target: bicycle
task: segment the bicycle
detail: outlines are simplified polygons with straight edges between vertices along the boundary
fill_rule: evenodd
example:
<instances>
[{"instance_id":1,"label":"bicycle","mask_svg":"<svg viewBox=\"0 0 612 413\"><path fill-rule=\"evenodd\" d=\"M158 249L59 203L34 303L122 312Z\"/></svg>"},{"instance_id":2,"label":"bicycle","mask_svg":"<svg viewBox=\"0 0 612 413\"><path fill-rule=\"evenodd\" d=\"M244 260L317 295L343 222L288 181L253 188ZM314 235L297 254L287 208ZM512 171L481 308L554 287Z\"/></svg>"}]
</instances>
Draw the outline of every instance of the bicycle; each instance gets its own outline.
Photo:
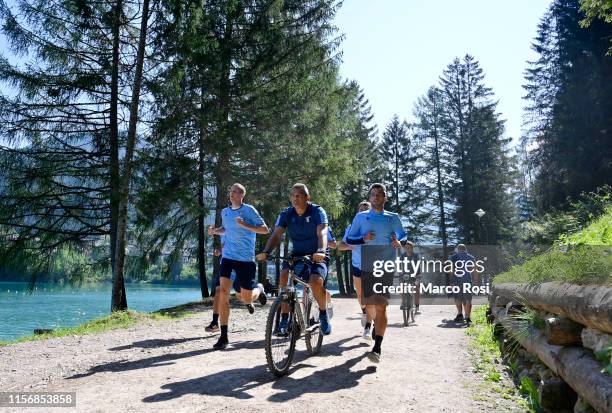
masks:
<instances>
[{"instance_id":1,"label":"bicycle","mask_svg":"<svg viewBox=\"0 0 612 413\"><path fill-rule=\"evenodd\" d=\"M310 266L313 262L311 256L296 256L285 259L289 264L289 273L288 284L279 294L277 298L272 304L267 318L265 334L265 345L266 359L269 369L278 377L285 375L289 370L295 351L297 341L303 334L306 342L307 352L311 355L315 355L320 351L323 340L323 335L320 331L319 320L319 306L313 295L308 283L295 274L296 267L301 270L303 265ZM286 303L289 307L288 325L286 334L279 334L279 326L281 319L281 305ZM298 296L296 288L299 284L304 288L300 297ZM266 258L271 261L284 259L281 257L270 256Z\"/></svg>"},{"instance_id":2,"label":"bicycle","mask_svg":"<svg viewBox=\"0 0 612 413\"><path fill-rule=\"evenodd\" d=\"M416 277L402 275L399 278L401 283L407 283L406 288L402 289L401 300L401 307L403 314L404 326L408 326L410 322L414 323L415 321L416 308L415 303L415 294L413 288L417 287L416 286Z\"/></svg>"}]
</instances>

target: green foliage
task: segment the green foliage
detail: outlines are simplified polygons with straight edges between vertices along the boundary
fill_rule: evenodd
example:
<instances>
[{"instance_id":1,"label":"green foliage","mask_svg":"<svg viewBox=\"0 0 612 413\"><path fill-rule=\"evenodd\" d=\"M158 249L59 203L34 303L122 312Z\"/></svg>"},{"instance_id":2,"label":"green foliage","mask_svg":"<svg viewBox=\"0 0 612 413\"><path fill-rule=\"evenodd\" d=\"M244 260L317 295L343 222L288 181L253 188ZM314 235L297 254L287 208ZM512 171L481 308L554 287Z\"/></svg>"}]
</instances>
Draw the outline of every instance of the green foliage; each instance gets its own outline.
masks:
<instances>
[{"instance_id":1,"label":"green foliage","mask_svg":"<svg viewBox=\"0 0 612 413\"><path fill-rule=\"evenodd\" d=\"M532 178L532 190L538 213L542 214L556 209L565 210L570 208L568 200L576 199L584 191L592 191L596 188L609 183L612 175L612 140L609 135L612 128L612 57L609 53L611 27L609 22L592 18L610 14L609 1L554 0L541 21L532 47L539 57L530 63L526 71L526 133L522 141L528 149L528 163ZM580 27L585 18L584 9L587 13L588 27Z\"/></svg>"},{"instance_id":2,"label":"green foliage","mask_svg":"<svg viewBox=\"0 0 612 413\"><path fill-rule=\"evenodd\" d=\"M562 250L558 247L554 247L549 251L534 257L523 264L514 266L508 271L498 275L494 278L493 283L501 283L510 282L536 284L552 281L565 282L582 285L600 284L605 285L612 285L612 256L602 247L584 245Z\"/></svg>"},{"instance_id":3,"label":"green foliage","mask_svg":"<svg viewBox=\"0 0 612 413\"><path fill-rule=\"evenodd\" d=\"M600 350L594 354L596 358L603 366L602 373L604 373L612 376L612 345Z\"/></svg>"},{"instance_id":4,"label":"green foliage","mask_svg":"<svg viewBox=\"0 0 612 413\"><path fill-rule=\"evenodd\" d=\"M538 391L537 387L529 377L522 377L520 383L520 392L527 397L529 406L531 412L536 412L538 413L542 411L539 401Z\"/></svg>"},{"instance_id":5,"label":"green foliage","mask_svg":"<svg viewBox=\"0 0 612 413\"><path fill-rule=\"evenodd\" d=\"M610 243L604 241L598 242L597 238L600 230L605 231L606 225L606 218L601 218L602 223L588 230L583 230L586 226L596 219L607 213L612 206L612 189L609 185L605 185L592 192L581 194L579 198L569 203L569 207L566 211L555 210L523 223L517 233L517 237L528 243L544 245L551 245L557 241L578 243L578 238L568 241L575 232L577 237L585 236L585 244L590 242L594 245ZM608 240L608 235L602 233L601 236Z\"/></svg>"},{"instance_id":6,"label":"green foliage","mask_svg":"<svg viewBox=\"0 0 612 413\"><path fill-rule=\"evenodd\" d=\"M479 391L482 395L474 395L486 399L490 399L491 393L501 394L503 398L512 400L519 406L523 408L528 408L527 404L520 396L509 380L504 380L502 374L502 356L499 345L494 335L493 326L487 323L486 318L486 306L476 306L473 310L471 316L473 323L465 331L470 338L469 347L473 365L476 372L482 375L485 382L484 388Z\"/></svg>"}]
</instances>

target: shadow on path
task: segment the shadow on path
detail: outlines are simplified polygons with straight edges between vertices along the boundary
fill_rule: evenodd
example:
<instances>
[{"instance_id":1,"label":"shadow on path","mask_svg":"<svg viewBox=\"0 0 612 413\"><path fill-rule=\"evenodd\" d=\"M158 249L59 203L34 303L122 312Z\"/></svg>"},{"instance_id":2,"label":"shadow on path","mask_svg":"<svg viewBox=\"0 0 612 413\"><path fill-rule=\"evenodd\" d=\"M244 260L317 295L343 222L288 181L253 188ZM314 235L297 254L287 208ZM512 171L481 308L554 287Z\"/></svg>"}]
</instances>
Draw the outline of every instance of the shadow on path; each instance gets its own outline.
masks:
<instances>
[{"instance_id":1,"label":"shadow on path","mask_svg":"<svg viewBox=\"0 0 612 413\"><path fill-rule=\"evenodd\" d=\"M273 389L281 390L282 392L271 395L268 399L268 401L282 403L297 398L308 393L332 393L339 390L352 388L357 386L361 378L367 374L371 374L376 372L376 367L372 365L360 370L354 371L349 370L366 357L365 353L345 361L345 363L322 370L313 372L310 376L297 379L290 377L284 377L276 381L272 386Z\"/></svg>"},{"instance_id":2,"label":"shadow on path","mask_svg":"<svg viewBox=\"0 0 612 413\"><path fill-rule=\"evenodd\" d=\"M142 348L146 349L155 348L165 347L183 343L196 340L207 340L211 338L216 338L217 334L205 337L194 337L178 339L152 339L134 342L132 344L110 348L107 350L114 351L119 351L126 350L134 348Z\"/></svg>"},{"instance_id":3,"label":"shadow on path","mask_svg":"<svg viewBox=\"0 0 612 413\"><path fill-rule=\"evenodd\" d=\"M250 399L255 397L247 392L267 383L275 382L273 388L280 389L285 392L271 396L270 400L279 402L291 399L308 392L332 392L339 389L356 386L359 378L368 373L372 373L377 370L372 366L357 372L351 372L349 369L366 356L365 354L349 360L343 364L320 371L316 371L304 378L296 379L286 376L278 379L270 372L265 364L249 368L239 368L224 370L210 375L173 383L166 384L160 387L165 391L144 398L143 402L150 403L170 400L190 394L198 394L212 396L232 397L238 399ZM302 368L314 368L317 363L318 356L309 357L305 350L295 353L294 364L290 370L289 375ZM363 346L360 344L342 348L342 344L355 339L351 337L323 345L321 355L340 355L342 352Z\"/></svg>"},{"instance_id":4,"label":"shadow on path","mask_svg":"<svg viewBox=\"0 0 612 413\"><path fill-rule=\"evenodd\" d=\"M443 319L440 324L437 325L437 327L442 328L455 328L459 329L463 328L467 328L468 326L467 324L455 322L454 320Z\"/></svg>"},{"instance_id":5,"label":"shadow on path","mask_svg":"<svg viewBox=\"0 0 612 413\"><path fill-rule=\"evenodd\" d=\"M104 372L123 372L133 370L164 366L174 364L174 360L182 359L219 351L209 347L210 348L194 350L182 353L170 353L152 357L130 361L126 360L119 361L115 361L91 367L86 373L80 373L66 378L68 379L77 379L93 375L94 374ZM230 343L230 346L219 352L230 352L246 348L251 349L262 349L264 346L264 340L258 340L256 341L242 341Z\"/></svg>"}]
</instances>

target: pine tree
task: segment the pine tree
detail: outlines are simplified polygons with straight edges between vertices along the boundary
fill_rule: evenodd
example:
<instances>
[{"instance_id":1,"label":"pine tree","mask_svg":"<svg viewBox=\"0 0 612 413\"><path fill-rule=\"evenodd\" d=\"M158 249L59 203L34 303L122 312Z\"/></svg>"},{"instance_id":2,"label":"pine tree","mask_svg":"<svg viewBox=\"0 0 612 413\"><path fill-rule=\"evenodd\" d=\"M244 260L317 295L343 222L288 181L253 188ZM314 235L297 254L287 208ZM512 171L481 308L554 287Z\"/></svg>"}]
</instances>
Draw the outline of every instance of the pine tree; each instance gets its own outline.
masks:
<instances>
[{"instance_id":1,"label":"pine tree","mask_svg":"<svg viewBox=\"0 0 612 413\"><path fill-rule=\"evenodd\" d=\"M138 138L139 103L146 64L147 25L150 18L149 1L135 2L92 3L56 1L21 0L14 11L4 3L0 3L0 16L4 23L2 30L9 40L16 59L3 58L0 62L0 79L13 87L0 98L0 135L6 144L2 150L20 161L11 165L11 176L6 177L7 182L13 180L13 185L7 186L2 195L3 206L0 221L12 235L4 250L4 257L15 257L28 251L37 251L45 258L37 268L42 269L52 256L65 247L83 248L102 237L106 237L113 276L112 310L127 309L127 302L123 277L132 165ZM16 186L20 179L27 181L27 186L20 188Z\"/></svg>"},{"instance_id":2,"label":"pine tree","mask_svg":"<svg viewBox=\"0 0 612 413\"><path fill-rule=\"evenodd\" d=\"M609 160L612 155L612 141L609 136L612 129L612 56L606 54L609 46L608 40L612 32L612 25L600 20L594 20L588 28L580 28L580 22L584 17L577 0L556 0L541 20L533 47L540 57L531 63L526 73L527 124L528 128L522 142L527 146L530 167L535 173L534 183L537 211L541 213L557 208L564 208L569 205L568 200L577 198L582 191L592 191L609 182L612 171Z\"/></svg>"}]
</instances>

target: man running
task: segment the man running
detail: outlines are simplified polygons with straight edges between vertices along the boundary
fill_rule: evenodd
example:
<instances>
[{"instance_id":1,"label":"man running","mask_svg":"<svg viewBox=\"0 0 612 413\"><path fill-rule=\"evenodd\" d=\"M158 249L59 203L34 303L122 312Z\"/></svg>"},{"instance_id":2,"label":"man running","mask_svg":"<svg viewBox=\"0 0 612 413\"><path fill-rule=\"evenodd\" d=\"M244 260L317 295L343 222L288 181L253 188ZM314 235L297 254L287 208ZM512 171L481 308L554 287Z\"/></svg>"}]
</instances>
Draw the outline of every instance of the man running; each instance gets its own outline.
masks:
<instances>
[{"instance_id":1,"label":"man running","mask_svg":"<svg viewBox=\"0 0 612 413\"><path fill-rule=\"evenodd\" d=\"M390 245L396 249L401 248L401 241L405 241L407 235L403 228L398 214L384 210L384 205L387 200L386 187L380 183L373 183L369 189L369 198L371 205L371 209L357 214L353 220L346 241L351 244L380 245ZM379 363L381 355L381 346L387 325L387 318L386 309L388 304L389 294L382 294L374 293L374 278L370 275L362 279L362 286L368 312L372 306L375 310L374 321L375 325L374 336L375 342L373 348L367 355L371 362ZM384 258L395 260L395 256Z\"/></svg>"},{"instance_id":2,"label":"man running","mask_svg":"<svg viewBox=\"0 0 612 413\"><path fill-rule=\"evenodd\" d=\"M219 332L219 325L218 323L219 319L220 287L220 275L217 274L214 281L213 286L215 290L213 296L213 313L211 322L205 329L206 332ZM253 301L258 300L262 306L266 304L267 300L266 293L264 287L261 283L257 283L256 287L253 289L252 296ZM238 297L241 297L239 283L236 279L235 271L232 271L230 278L233 283L233 287ZM221 256L224 242L224 235L221 238L221 249L216 249L212 252L214 256Z\"/></svg>"},{"instance_id":3,"label":"man running","mask_svg":"<svg viewBox=\"0 0 612 413\"><path fill-rule=\"evenodd\" d=\"M229 293L232 285L231 276L233 270L236 274L236 279L240 287L239 295L250 313L255 312L252 304L253 296L253 283L255 279L256 267L254 260L255 256L255 242L256 234L268 234L268 228L255 208L248 204L242 203L247 191L243 185L236 183L230 187L229 195L231 206L222 209L222 226L217 228L209 227L208 231L209 235L225 236L225 240L220 269L219 308L220 327L221 333L219 340L214 344L213 349L222 349L228 345L228 325L230 309L229 304Z\"/></svg>"},{"instance_id":4,"label":"man running","mask_svg":"<svg viewBox=\"0 0 612 413\"><path fill-rule=\"evenodd\" d=\"M361 246L349 244L347 242L347 237L350 230L350 225L346 230L340 246L340 251L352 251L351 258L351 271L359 305L362 311L361 320L362 327L364 328L362 335L363 338L367 340L371 340L371 329L373 317L368 312L362 298L361 273ZM358 213L369 210L371 206L370 202L363 200L358 207Z\"/></svg>"},{"instance_id":5,"label":"man running","mask_svg":"<svg viewBox=\"0 0 612 413\"><path fill-rule=\"evenodd\" d=\"M281 212L276 222L275 228L262 253L257 256L258 260L266 260L269 253L280 243L282 235L287 231L292 242L291 256L298 256L311 255L313 262L311 266L308 282L319 307L320 311L320 329L323 335L329 335L332 329L327 312L327 292L324 286L324 281L327 275L327 265L329 261L328 234L328 220L325 210L320 206L310 202L310 197L308 189L304 184L298 183L292 187L290 196L292 205ZM284 303L281 307L281 320L279 324L278 334L287 334L289 306ZM288 282L288 262L284 261L282 266L283 270L280 275L279 286L284 287Z\"/></svg>"},{"instance_id":6,"label":"man running","mask_svg":"<svg viewBox=\"0 0 612 413\"><path fill-rule=\"evenodd\" d=\"M467 325L471 324L472 295L469 291L465 291L467 285L470 289L472 285L477 284L477 275L474 270L476 261L475 257L469 254L464 244L458 244L456 253L449 258L452 263L452 273L453 285L459 287L460 291L454 295L454 299L457 310L457 315L453 321L457 323L461 323L465 321Z\"/></svg>"}]
</instances>

